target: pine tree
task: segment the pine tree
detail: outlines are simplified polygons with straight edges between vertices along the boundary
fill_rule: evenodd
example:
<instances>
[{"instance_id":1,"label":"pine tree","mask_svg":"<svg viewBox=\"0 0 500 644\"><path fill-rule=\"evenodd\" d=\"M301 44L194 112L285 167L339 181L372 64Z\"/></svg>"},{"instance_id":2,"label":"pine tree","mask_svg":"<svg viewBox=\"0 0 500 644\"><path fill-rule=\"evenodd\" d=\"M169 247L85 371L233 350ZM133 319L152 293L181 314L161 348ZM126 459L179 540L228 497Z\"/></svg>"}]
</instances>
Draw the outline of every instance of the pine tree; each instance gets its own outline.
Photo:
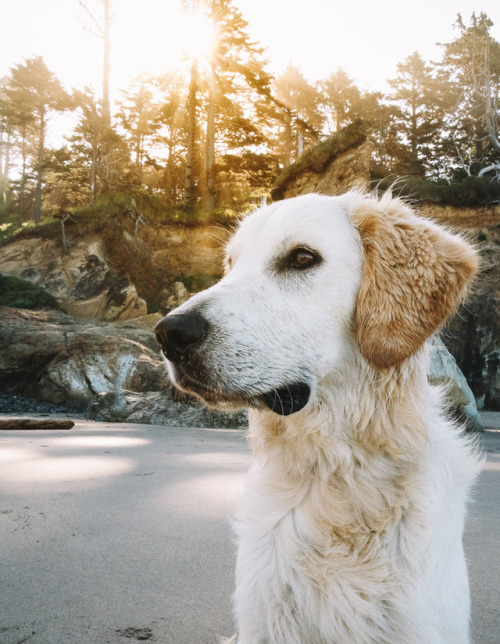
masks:
<instances>
[{"instance_id":1,"label":"pine tree","mask_svg":"<svg viewBox=\"0 0 500 644\"><path fill-rule=\"evenodd\" d=\"M397 76L388 83L394 89L390 99L400 109L396 124L401 144L399 163L396 169L398 174L418 176L423 176L433 168L436 152L439 148L439 133L443 123L443 103L440 99L439 84L430 66L426 64L418 52L414 52L397 66Z\"/></svg>"},{"instance_id":2,"label":"pine tree","mask_svg":"<svg viewBox=\"0 0 500 644\"><path fill-rule=\"evenodd\" d=\"M148 158L160 126L158 118L161 108L159 101L154 97L152 78L143 77L134 81L128 91L122 92L123 97L118 115L121 126L124 130L132 152L135 169L136 181L139 186L143 183L143 175L144 165Z\"/></svg>"},{"instance_id":3,"label":"pine tree","mask_svg":"<svg viewBox=\"0 0 500 644\"><path fill-rule=\"evenodd\" d=\"M318 141L323 122L323 117L320 111L320 95L318 89L309 83L297 67L289 64L284 73L277 78L273 86L274 94L282 106L282 115L283 125L280 138L281 142L281 156L284 166L288 165L301 154L305 146L313 144Z\"/></svg>"},{"instance_id":4,"label":"pine tree","mask_svg":"<svg viewBox=\"0 0 500 644\"><path fill-rule=\"evenodd\" d=\"M192 60L187 105L187 140L185 201L191 208L203 198L206 208L213 213L219 193L219 171L226 166L225 159L236 156L242 160L249 147L260 147L266 142L261 126L264 116L263 105L268 99L270 92L271 77L266 71L262 47L252 41L248 33L248 24L231 0L207 0L197 3L198 10L203 12L214 27L215 41L213 50L206 61Z\"/></svg>"},{"instance_id":5,"label":"pine tree","mask_svg":"<svg viewBox=\"0 0 500 644\"><path fill-rule=\"evenodd\" d=\"M9 191L9 174L11 158L11 154L14 143L15 135L13 120L15 115L8 101L7 96L3 89L7 81L6 77L0 80L0 218L6 214Z\"/></svg>"},{"instance_id":6,"label":"pine tree","mask_svg":"<svg viewBox=\"0 0 500 644\"><path fill-rule=\"evenodd\" d=\"M91 204L95 203L96 198L102 187L103 151L103 146L105 127L100 108L91 88L85 88L84 92L75 92L75 100L80 116L72 135L67 139L71 145L70 150L73 167L83 169L84 184L87 186L88 200Z\"/></svg>"},{"instance_id":7,"label":"pine tree","mask_svg":"<svg viewBox=\"0 0 500 644\"><path fill-rule=\"evenodd\" d=\"M360 118L361 104L361 93L352 80L340 67L336 72L332 73L326 80L320 83L321 93L321 106L325 116L325 121L329 134L333 134L342 128Z\"/></svg>"},{"instance_id":8,"label":"pine tree","mask_svg":"<svg viewBox=\"0 0 500 644\"><path fill-rule=\"evenodd\" d=\"M158 184L164 191L168 204L179 204L183 198L183 192L185 172L186 132L186 88L177 72L168 72L153 79L155 91L159 94L160 108L156 118L158 129L156 140L159 147L163 149L163 158L166 154L166 164L161 174Z\"/></svg>"},{"instance_id":9,"label":"pine tree","mask_svg":"<svg viewBox=\"0 0 500 644\"><path fill-rule=\"evenodd\" d=\"M35 57L11 68L9 77L4 89L6 97L4 106L14 127L18 130L21 138L22 172L20 185L19 214L21 222L25 217L25 189L26 185L28 156L31 155L35 169L35 197L33 218L36 223L40 220L41 214L45 145L46 141L47 121L53 111L65 111L73 106L70 96L66 93L57 77L48 69L42 57Z\"/></svg>"}]
</instances>

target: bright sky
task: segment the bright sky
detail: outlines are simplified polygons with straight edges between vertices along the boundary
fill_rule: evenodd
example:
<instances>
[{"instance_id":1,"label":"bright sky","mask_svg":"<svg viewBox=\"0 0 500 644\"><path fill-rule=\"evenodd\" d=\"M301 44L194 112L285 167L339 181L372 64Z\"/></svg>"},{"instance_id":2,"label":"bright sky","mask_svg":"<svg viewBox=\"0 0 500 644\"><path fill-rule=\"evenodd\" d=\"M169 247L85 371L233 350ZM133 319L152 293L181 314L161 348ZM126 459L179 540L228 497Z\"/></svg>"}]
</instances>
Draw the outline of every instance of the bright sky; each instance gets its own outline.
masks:
<instances>
[{"instance_id":1,"label":"bright sky","mask_svg":"<svg viewBox=\"0 0 500 644\"><path fill-rule=\"evenodd\" d=\"M233 0L249 23L251 36L266 47L271 71L279 74L291 60L311 81L324 78L341 66L362 89L386 90L385 80L395 76L397 64L417 49L426 60L438 59L441 53L435 42L449 42L458 34L452 27L459 11L467 24L473 11L485 11L495 24L491 34L500 41L500 0L421 0L414 2L391 0L381 3L365 0L336 2L332 0L310 0L299 2L287 0ZM0 16L2 23L2 36L0 40L0 75L7 74L11 65L23 62L24 58L41 55L67 88L81 88L90 83L100 94L101 70L101 42L83 29L85 16L77 0L0 0ZM142 71L157 73L179 64L183 52L202 40L200 34L193 40L180 12L180 0L113 0L112 51L112 88L126 89L129 77ZM100 0L85 0L88 6L99 11Z\"/></svg>"}]
</instances>

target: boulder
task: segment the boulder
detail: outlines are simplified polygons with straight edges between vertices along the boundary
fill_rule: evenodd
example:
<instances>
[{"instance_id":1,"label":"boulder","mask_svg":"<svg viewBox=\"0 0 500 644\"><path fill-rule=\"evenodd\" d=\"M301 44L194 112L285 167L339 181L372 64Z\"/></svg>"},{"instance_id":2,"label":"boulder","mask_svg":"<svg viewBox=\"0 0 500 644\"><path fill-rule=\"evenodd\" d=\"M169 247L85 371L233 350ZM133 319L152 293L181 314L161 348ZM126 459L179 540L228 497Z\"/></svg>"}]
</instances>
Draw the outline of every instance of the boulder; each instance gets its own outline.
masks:
<instances>
[{"instance_id":1,"label":"boulder","mask_svg":"<svg viewBox=\"0 0 500 644\"><path fill-rule=\"evenodd\" d=\"M500 229L498 225L489 228L475 229L476 237L482 258L482 269L471 295L448 326L443 338L446 345L455 358L468 381L476 399L478 408L493 411L500 411Z\"/></svg>"},{"instance_id":2,"label":"boulder","mask_svg":"<svg viewBox=\"0 0 500 644\"><path fill-rule=\"evenodd\" d=\"M174 282L172 291L167 291L166 289L162 292L164 301L161 306L162 311L166 314L179 306L188 300L193 295L186 288L183 282L178 281Z\"/></svg>"},{"instance_id":3,"label":"boulder","mask_svg":"<svg viewBox=\"0 0 500 644\"><path fill-rule=\"evenodd\" d=\"M0 385L2 391L22 392L41 400L56 403L63 403L84 410L93 400L94 396L102 392L116 392L125 389L133 391L161 391L169 386L153 333L154 324L160 316L148 316L148 332L135 325L106 324L79 320L60 312L48 311L30 311L0 307Z\"/></svg>"},{"instance_id":4,"label":"boulder","mask_svg":"<svg viewBox=\"0 0 500 644\"><path fill-rule=\"evenodd\" d=\"M69 406L83 411L93 419L114 422L132 422L178 426L221 427L240 427L248 425L246 413L232 414L207 409L200 403L177 392L170 383L154 334L154 327L162 315L154 314L119 323L91 322L74 318L57 311L28 311L0 306L0 389L3 395L7 392L25 394L42 401Z\"/></svg>"},{"instance_id":5,"label":"boulder","mask_svg":"<svg viewBox=\"0 0 500 644\"><path fill-rule=\"evenodd\" d=\"M458 367L455 360L444 344L441 338L437 336L433 338L428 376L430 383L444 388L448 406L452 415L460 421L465 423L467 431L482 431L482 426L480 416L478 412L473 392L470 388L465 377Z\"/></svg>"}]
</instances>

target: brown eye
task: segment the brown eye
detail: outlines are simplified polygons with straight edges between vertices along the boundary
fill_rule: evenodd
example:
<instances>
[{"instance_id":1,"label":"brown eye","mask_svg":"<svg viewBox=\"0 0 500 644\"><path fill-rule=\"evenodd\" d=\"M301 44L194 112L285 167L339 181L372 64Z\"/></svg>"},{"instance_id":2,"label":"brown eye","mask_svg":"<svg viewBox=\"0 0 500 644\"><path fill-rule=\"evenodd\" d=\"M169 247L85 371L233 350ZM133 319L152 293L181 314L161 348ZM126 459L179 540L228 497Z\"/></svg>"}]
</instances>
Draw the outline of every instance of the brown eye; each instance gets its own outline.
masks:
<instances>
[{"instance_id":1,"label":"brown eye","mask_svg":"<svg viewBox=\"0 0 500 644\"><path fill-rule=\"evenodd\" d=\"M290 255L289 259L289 263L290 267L300 270L308 268L316 264L318 260L318 256L312 252L304 248L296 248Z\"/></svg>"}]
</instances>

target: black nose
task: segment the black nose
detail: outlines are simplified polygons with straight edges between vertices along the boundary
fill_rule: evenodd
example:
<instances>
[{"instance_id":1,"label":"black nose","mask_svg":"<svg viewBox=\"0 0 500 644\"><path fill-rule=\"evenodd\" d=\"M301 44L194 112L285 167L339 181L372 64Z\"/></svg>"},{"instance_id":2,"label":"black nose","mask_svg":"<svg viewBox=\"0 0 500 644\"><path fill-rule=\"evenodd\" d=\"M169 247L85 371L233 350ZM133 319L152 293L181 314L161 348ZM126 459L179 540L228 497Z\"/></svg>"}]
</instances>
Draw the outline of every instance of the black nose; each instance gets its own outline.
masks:
<instances>
[{"instance_id":1,"label":"black nose","mask_svg":"<svg viewBox=\"0 0 500 644\"><path fill-rule=\"evenodd\" d=\"M200 343L205 336L208 324L204 318L198 313L193 313L189 314L178 314L168 315L158 322L155 328L155 335L167 359L174 363L179 363L184 359L188 350Z\"/></svg>"}]
</instances>

